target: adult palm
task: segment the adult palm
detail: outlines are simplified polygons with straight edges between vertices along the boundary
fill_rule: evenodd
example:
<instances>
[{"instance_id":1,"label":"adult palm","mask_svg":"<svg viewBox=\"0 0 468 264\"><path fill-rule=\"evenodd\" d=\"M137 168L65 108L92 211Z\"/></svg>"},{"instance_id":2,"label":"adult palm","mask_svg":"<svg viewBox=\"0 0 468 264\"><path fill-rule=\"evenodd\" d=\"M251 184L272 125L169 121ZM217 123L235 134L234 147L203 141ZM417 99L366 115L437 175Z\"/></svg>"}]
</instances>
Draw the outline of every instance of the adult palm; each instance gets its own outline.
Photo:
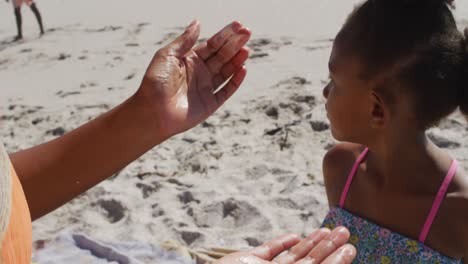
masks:
<instances>
[{"instance_id":1,"label":"adult palm","mask_svg":"<svg viewBox=\"0 0 468 264\"><path fill-rule=\"evenodd\" d=\"M356 255L356 250L352 245L346 244L350 235L348 230L342 227L338 227L331 231L327 229L323 229L317 230L302 240L297 236L292 234L284 235L276 238L260 246L248 251L233 253L215 262L214 264L320 264L350 264L354 259Z\"/></svg>"},{"instance_id":2,"label":"adult palm","mask_svg":"<svg viewBox=\"0 0 468 264\"><path fill-rule=\"evenodd\" d=\"M153 107L155 120L159 130L166 138L191 128L203 121L219 108L239 87L246 75L246 69L244 63L248 57L248 49L244 46L252 34L238 22L233 22L206 41L194 47L198 39L200 31L199 21L195 21L187 27L184 33L171 43L158 51L154 57L148 68L139 91Z\"/></svg>"}]
</instances>

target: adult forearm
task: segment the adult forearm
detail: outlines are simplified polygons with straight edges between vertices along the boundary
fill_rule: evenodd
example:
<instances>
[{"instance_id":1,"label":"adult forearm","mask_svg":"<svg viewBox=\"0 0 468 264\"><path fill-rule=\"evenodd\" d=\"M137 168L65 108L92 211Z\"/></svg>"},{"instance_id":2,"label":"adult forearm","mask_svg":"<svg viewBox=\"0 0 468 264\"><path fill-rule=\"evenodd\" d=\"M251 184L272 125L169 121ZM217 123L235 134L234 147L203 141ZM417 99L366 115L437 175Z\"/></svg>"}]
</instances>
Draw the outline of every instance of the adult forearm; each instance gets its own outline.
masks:
<instances>
[{"instance_id":1,"label":"adult forearm","mask_svg":"<svg viewBox=\"0 0 468 264\"><path fill-rule=\"evenodd\" d=\"M151 108L146 105L144 98L136 94L122 104L92 121L50 142L12 154L11 159L23 186L33 219L36 219L54 210L112 175L165 139L163 135L158 135L157 125L152 118Z\"/></svg>"}]
</instances>

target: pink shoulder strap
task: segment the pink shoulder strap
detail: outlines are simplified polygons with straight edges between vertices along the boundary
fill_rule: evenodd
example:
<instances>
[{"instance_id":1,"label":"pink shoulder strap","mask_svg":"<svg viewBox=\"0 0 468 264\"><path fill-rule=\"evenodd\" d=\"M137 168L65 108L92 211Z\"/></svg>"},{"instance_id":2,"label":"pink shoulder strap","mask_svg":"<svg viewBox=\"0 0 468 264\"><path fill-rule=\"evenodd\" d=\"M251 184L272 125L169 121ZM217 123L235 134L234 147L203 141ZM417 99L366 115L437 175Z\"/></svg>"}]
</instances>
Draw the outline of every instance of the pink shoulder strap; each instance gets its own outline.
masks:
<instances>
[{"instance_id":1,"label":"pink shoulder strap","mask_svg":"<svg viewBox=\"0 0 468 264\"><path fill-rule=\"evenodd\" d=\"M345 186L341 195L341 197L339 203L340 208L343 208L347 195L353 179L356 173L359 166L366 156L369 150L368 148L365 148L363 152L360 154L355 163L349 175L348 176Z\"/></svg>"},{"instance_id":2,"label":"pink shoulder strap","mask_svg":"<svg viewBox=\"0 0 468 264\"><path fill-rule=\"evenodd\" d=\"M440 205L444 198L446 194L448 188L453 178L456 173L458 166L458 162L454 159L449 170L438 192L433 204L430 212L426 220L419 237L419 242L424 243L427 237L429 231L437 213L439 209Z\"/></svg>"}]
</instances>

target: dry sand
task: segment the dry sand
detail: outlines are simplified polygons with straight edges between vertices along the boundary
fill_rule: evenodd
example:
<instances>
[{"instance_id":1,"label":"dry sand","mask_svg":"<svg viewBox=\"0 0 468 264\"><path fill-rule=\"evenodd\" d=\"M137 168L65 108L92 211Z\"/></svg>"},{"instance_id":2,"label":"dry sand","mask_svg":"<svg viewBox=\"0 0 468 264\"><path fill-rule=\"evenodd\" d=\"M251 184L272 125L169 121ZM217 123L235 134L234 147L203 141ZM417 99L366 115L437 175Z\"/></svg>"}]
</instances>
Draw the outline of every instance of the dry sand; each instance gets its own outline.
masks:
<instances>
[{"instance_id":1,"label":"dry sand","mask_svg":"<svg viewBox=\"0 0 468 264\"><path fill-rule=\"evenodd\" d=\"M83 234L100 241L129 243L119 249L125 251L137 245L148 250L166 240L174 240L194 248L211 246L235 248L254 246L278 234L293 232L306 235L319 225L327 210L320 160L334 142L329 133L321 92L327 77L327 63L333 39L347 15L358 0L320 0L190 1L121 0L81 1L50 0L38 2L48 33L40 39L34 17L27 7L23 9L25 40L20 43L9 43L16 32L11 6L2 3L0 11L0 79L1 86L0 111L0 133L10 152L47 141L63 134L117 105L136 91L145 69L154 52L182 31L183 27L195 17L202 23L202 38L207 38L233 19L240 20L255 33L249 45L253 52L248 64L249 74L242 88L223 108L201 125L156 147L111 178L52 213L34 222L35 259L45 263L70 263L77 251L71 251L73 234ZM446 147L466 168L468 133L465 122L459 114L455 114L430 132L439 145ZM468 26L468 3L459 1L457 15L461 26ZM149 260L134 254L143 264ZM90 259L88 263L102 263Z\"/></svg>"}]
</instances>

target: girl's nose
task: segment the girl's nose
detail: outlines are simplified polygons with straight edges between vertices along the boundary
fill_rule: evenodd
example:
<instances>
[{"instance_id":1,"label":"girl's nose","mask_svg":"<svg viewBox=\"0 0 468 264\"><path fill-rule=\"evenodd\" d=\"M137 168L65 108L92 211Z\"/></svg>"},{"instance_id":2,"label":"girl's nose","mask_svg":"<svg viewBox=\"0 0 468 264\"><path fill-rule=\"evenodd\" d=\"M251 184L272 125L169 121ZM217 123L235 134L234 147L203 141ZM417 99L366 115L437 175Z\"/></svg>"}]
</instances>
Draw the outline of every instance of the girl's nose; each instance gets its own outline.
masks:
<instances>
[{"instance_id":1,"label":"girl's nose","mask_svg":"<svg viewBox=\"0 0 468 264\"><path fill-rule=\"evenodd\" d=\"M329 85L326 85L323 90L323 95L327 100L329 93Z\"/></svg>"}]
</instances>

